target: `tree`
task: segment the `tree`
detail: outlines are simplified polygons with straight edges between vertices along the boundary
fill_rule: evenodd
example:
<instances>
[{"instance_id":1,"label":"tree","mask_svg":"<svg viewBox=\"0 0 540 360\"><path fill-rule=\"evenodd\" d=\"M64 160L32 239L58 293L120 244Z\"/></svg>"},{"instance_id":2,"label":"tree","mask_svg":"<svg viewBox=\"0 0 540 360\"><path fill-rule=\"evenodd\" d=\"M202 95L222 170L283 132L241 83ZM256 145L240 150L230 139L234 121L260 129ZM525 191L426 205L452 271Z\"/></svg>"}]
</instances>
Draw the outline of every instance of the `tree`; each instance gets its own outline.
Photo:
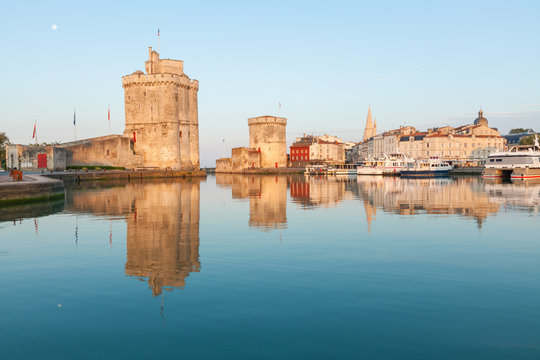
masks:
<instances>
[{"instance_id":1,"label":"tree","mask_svg":"<svg viewBox=\"0 0 540 360\"><path fill-rule=\"evenodd\" d=\"M534 144L535 136L537 135L529 135L531 136L522 137L520 140L519 145L532 145ZM539 140L540 142L540 138L539 136Z\"/></svg>"},{"instance_id":2,"label":"tree","mask_svg":"<svg viewBox=\"0 0 540 360\"><path fill-rule=\"evenodd\" d=\"M5 170L6 162L6 145L10 144L10 141L5 132L0 132L0 167Z\"/></svg>"},{"instance_id":3,"label":"tree","mask_svg":"<svg viewBox=\"0 0 540 360\"><path fill-rule=\"evenodd\" d=\"M529 130L533 130L532 129L516 128L515 129L511 129L509 132L509 134L517 134L529 132Z\"/></svg>"}]
</instances>

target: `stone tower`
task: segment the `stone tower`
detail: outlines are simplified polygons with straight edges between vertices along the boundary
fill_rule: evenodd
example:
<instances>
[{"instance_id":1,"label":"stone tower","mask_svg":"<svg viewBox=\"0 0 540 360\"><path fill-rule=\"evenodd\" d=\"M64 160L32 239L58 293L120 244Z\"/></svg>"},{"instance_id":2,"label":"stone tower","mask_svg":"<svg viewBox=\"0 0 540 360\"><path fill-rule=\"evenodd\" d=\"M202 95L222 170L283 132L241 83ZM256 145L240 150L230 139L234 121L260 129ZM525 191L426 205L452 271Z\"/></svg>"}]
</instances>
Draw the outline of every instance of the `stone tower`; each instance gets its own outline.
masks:
<instances>
[{"instance_id":1,"label":"stone tower","mask_svg":"<svg viewBox=\"0 0 540 360\"><path fill-rule=\"evenodd\" d=\"M376 135L376 121L373 125L371 110L369 105L368 112L364 133L363 141L367 141L368 140L372 137Z\"/></svg>"},{"instance_id":2,"label":"stone tower","mask_svg":"<svg viewBox=\"0 0 540 360\"><path fill-rule=\"evenodd\" d=\"M250 148L254 149L260 152L260 164L261 168L287 167L287 161L286 130L287 119L267 115L248 119L249 130Z\"/></svg>"},{"instance_id":3,"label":"stone tower","mask_svg":"<svg viewBox=\"0 0 540 360\"><path fill-rule=\"evenodd\" d=\"M125 125L124 136L132 138L135 153L142 155L143 166L153 168L180 170L199 170L198 107L197 100L199 85L198 80L191 80L183 71L183 60L160 59L158 53L149 46L149 60L145 62L146 74L141 71L137 71L122 78L125 98Z\"/></svg>"}]
</instances>

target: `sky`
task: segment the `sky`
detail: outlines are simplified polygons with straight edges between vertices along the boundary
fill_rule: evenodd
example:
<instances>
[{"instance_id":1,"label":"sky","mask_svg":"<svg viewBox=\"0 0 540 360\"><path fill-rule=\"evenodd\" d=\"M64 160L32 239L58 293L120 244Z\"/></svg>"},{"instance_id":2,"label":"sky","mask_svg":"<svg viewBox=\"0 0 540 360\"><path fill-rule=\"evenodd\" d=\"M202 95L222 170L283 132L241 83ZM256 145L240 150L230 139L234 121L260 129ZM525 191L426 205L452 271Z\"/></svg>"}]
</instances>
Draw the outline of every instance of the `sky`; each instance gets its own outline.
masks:
<instances>
[{"instance_id":1,"label":"sky","mask_svg":"<svg viewBox=\"0 0 540 360\"><path fill-rule=\"evenodd\" d=\"M332 1L322 2L306 1L236 2L208 1L172 2L102 1L85 2L61 1L34 2L1 0L0 31L3 49L0 64L4 74L0 86L0 132L5 131L13 143L30 144L35 121L40 142L64 141L108 135L107 107L111 108L111 133L122 134L124 126L124 100L121 77L144 68L149 46L158 49L157 29L160 29L160 58L183 59L185 74L200 81L199 100L200 166L214 166L216 157L230 156L230 148L249 145L247 118L271 114L288 118L287 144L303 134L332 134L348 142L361 140L369 105L377 122L379 132L404 125L411 125L422 131L430 127L471 123L481 106L490 126L498 128L503 134L516 127L540 129L540 1ZM74 108L77 116L76 135L73 120Z\"/></svg>"}]
</instances>

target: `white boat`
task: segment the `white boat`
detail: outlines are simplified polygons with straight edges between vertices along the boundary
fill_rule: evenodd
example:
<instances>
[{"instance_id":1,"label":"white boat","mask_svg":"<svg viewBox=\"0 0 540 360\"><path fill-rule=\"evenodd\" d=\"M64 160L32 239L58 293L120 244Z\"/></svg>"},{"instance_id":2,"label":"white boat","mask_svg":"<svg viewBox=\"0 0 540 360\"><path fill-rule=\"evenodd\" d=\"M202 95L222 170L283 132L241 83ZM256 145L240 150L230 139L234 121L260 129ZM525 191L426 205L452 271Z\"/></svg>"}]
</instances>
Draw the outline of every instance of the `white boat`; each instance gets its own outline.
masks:
<instances>
[{"instance_id":1,"label":"white boat","mask_svg":"<svg viewBox=\"0 0 540 360\"><path fill-rule=\"evenodd\" d=\"M311 165L311 164L306 166L304 174L307 175L356 175L356 170L357 164L331 164Z\"/></svg>"},{"instance_id":2,"label":"white boat","mask_svg":"<svg viewBox=\"0 0 540 360\"><path fill-rule=\"evenodd\" d=\"M328 170L329 173L335 175L356 176L357 174L357 165L355 164L333 164Z\"/></svg>"},{"instance_id":3,"label":"white boat","mask_svg":"<svg viewBox=\"0 0 540 360\"><path fill-rule=\"evenodd\" d=\"M401 171L405 167L406 163L410 162L413 159L409 159L402 154L398 153L393 154L385 155L384 165L382 169L383 171L383 175L393 175L395 176L400 175Z\"/></svg>"},{"instance_id":4,"label":"white boat","mask_svg":"<svg viewBox=\"0 0 540 360\"><path fill-rule=\"evenodd\" d=\"M411 161L407 163L405 168L402 169L401 174L402 177L441 177L448 176L450 171L452 167L449 163L442 160L436 157L432 157L428 159L420 159L415 161Z\"/></svg>"},{"instance_id":5,"label":"white boat","mask_svg":"<svg viewBox=\"0 0 540 360\"><path fill-rule=\"evenodd\" d=\"M326 175L327 173L327 166L325 165L314 165L310 164L306 166L304 174L307 175Z\"/></svg>"},{"instance_id":6,"label":"white boat","mask_svg":"<svg viewBox=\"0 0 540 360\"><path fill-rule=\"evenodd\" d=\"M368 160L359 166L358 165L357 174L360 175L399 175L407 162L411 160L407 158L403 154L395 153L397 154L391 154L385 155L384 159L376 160Z\"/></svg>"},{"instance_id":7,"label":"white boat","mask_svg":"<svg viewBox=\"0 0 540 360\"><path fill-rule=\"evenodd\" d=\"M502 178L521 179L540 178L540 145L536 136L534 146L518 146L514 147L508 151L489 153L482 176L484 178Z\"/></svg>"},{"instance_id":8,"label":"white boat","mask_svg":"<svg viewBox=\"0 0 540 360\"><path fill-rule=\"evenodd\" d=\"M367 160L360 163L357 167L357 175L382 175L383 172L381 164L379 164L379 161L375 160Z\"/></svg>"}]
</instances>

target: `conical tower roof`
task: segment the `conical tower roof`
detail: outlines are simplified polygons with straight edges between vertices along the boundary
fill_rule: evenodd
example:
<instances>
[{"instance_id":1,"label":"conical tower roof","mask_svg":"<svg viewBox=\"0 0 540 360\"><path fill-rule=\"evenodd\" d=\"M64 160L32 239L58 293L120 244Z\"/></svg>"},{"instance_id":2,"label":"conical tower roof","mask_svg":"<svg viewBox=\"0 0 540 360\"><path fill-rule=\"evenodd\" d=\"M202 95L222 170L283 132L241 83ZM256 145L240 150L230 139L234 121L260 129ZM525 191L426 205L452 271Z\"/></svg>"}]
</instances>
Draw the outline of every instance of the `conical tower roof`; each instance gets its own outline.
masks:
<instances>
[{"instance_id":1,"label":"conical tower roof","mask_svg":"<svg viewBox=\"0 0 540 360\"><path fill-rule=\"evenodd\" d=\"M370 105L369 105L367 118L366 120L366 124L365 128L367 129L371 129L373 126L371 110Z\"/></svg>"},{"instance_id":2,"label":"conical tower roof","mask_svg":"<svg viewBox=\"0 0 540 360\"><path fill-rule=\"evenodd\" d=\"M364 131L364 138L363 140L365 141L372 137L373 135L373 124L371 110L370 105L369 105L367 118L366 121L366 125Z\"/></svg>"}]
</instances>

